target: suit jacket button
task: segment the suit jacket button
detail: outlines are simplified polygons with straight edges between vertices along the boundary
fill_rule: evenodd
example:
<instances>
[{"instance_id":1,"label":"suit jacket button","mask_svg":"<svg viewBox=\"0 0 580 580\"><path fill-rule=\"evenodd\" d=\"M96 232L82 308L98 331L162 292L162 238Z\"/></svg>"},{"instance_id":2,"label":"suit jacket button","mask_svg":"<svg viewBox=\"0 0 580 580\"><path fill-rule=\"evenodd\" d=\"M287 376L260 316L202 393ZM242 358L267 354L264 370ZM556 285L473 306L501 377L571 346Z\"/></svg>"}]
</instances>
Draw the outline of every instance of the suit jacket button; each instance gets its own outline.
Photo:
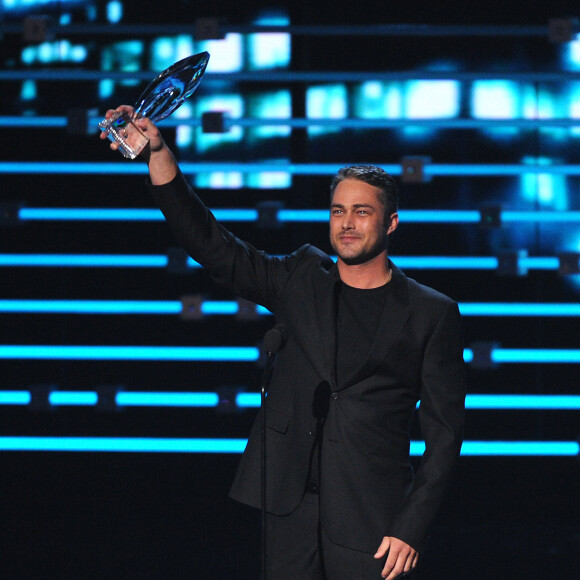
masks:
<instances>
[{"instance_id":1,"label":"suit jacket button","mask_svg":"<svg viewBox=\"0 0 580 580\"><path fill-rule=\"evenodd\" d=\"M332 399L335 399L333 400L339 399L339 393L337 392L332 392L331 395Z\"/></svg>"}]
</instances>

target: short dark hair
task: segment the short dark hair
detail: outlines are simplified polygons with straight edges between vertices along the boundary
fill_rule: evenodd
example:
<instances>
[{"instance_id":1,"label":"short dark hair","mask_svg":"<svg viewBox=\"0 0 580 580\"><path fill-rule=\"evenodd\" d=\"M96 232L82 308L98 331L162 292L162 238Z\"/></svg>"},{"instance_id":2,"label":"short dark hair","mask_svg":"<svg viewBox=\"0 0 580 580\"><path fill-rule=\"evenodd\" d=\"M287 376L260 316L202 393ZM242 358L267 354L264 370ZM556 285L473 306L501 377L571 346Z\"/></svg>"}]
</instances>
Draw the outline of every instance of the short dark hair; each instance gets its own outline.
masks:
<instances>
[{"instance_id":1,"label":"short dark hair","mask_svg":"<svg viewBox=\"0 0 580 580\"><path fill-rule=\"evenodd\" d=\"M390 216L398 211L399 197L399 190L396 182L392 175L375 165L352 165L341 168L334 177L330 185L331 203L335 190L339 183L347 179L353 179L364 182L380 189L379 197L385 208L385 223L388 223Z\"/></svg>"}]
</instances>

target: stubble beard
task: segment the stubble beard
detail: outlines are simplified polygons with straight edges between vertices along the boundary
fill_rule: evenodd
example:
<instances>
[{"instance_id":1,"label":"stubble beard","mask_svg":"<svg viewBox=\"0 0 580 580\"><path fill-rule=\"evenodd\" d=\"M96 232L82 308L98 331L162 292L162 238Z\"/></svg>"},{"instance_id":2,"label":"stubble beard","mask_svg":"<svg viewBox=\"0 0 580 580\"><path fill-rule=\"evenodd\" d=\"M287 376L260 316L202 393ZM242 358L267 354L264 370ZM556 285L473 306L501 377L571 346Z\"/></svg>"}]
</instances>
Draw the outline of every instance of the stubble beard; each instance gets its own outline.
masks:
<instances>
[{"instance_id":1,"label":"stubble beard","mask_svg":"<svg viewBox=\"0 0 580 580\"><path fill-rule=\"evenodd\" d=\"M386 236L378 240L373 247L367 249L365 248L356 254L347 256L341 253L339 249L335 244L333 240L331 240L331 244L334 250L343 263L350 266L363 264L375 258L388 248L388 240Z\"/></svg>"}]
</instances>

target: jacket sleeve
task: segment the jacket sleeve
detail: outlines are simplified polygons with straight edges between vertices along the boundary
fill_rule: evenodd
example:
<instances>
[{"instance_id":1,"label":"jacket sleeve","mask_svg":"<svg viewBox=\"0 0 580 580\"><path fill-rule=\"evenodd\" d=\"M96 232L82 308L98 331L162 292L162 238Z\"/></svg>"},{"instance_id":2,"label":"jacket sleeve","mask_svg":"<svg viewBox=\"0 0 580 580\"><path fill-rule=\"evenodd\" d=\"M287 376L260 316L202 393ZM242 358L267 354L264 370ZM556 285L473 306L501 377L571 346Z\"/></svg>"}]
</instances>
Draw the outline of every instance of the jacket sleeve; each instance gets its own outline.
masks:
<instances>
[{"instance_id":1,"label":"jacket sleeve","mask_svg":"<svg viewBox=\"0 0 580 580\"><path fill-rule=\"evenodd\" d=\"M186 182L183 176L180 172L172 182L159 186L148 185L149 191L162 212L176 240L187 252L190 256L208 270L213 280L221 286L230 289L237 295L274 311L277 296L299 259L299 251L292 255L282 258L273 257L238 238L217 222L214 216Z\"/></svg>"},{"instance_id":2,"label":"jacket sleeve","mask_svg":"<svg viewBox=\"0 0 580 580\"><path fill-rule=\"evenodd\" d=\"M391 535L405 541L419 551L423 549L427 531L439 508L451 479L453 468L462 447L466 388L462 332L459 310L456 303L450 302L440 318L426 346L421 374L422 385L419 412L419 420L422 434L425 441L425 449L412 489L396 519Z\"/></svg>"}]
</instances>

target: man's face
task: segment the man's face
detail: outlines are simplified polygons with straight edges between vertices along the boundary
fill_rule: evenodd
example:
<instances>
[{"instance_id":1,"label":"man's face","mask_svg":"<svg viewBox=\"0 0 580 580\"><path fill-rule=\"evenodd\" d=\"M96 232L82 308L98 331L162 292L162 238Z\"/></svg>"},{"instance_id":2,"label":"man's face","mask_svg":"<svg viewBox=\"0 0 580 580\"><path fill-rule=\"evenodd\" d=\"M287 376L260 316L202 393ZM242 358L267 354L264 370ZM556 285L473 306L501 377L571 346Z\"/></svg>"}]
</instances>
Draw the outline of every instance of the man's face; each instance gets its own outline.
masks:
<instances>
[{"instance_id":1,"label":"man's face","mask_svg":"<svg viewBox=\"0 0 580 580\"><path fill-rule=\"evenodd\" d=\"M391 216L390 223L385 224L384 214L385 208L379 197L380 189L357 179L347 179L338 183L333 196L330 211L330 239L332 247L342 261L348 265L362 264L374 258L387 249L387 235L397 227L398 217L396 213Z\"/></svg>"}]
</instances>

